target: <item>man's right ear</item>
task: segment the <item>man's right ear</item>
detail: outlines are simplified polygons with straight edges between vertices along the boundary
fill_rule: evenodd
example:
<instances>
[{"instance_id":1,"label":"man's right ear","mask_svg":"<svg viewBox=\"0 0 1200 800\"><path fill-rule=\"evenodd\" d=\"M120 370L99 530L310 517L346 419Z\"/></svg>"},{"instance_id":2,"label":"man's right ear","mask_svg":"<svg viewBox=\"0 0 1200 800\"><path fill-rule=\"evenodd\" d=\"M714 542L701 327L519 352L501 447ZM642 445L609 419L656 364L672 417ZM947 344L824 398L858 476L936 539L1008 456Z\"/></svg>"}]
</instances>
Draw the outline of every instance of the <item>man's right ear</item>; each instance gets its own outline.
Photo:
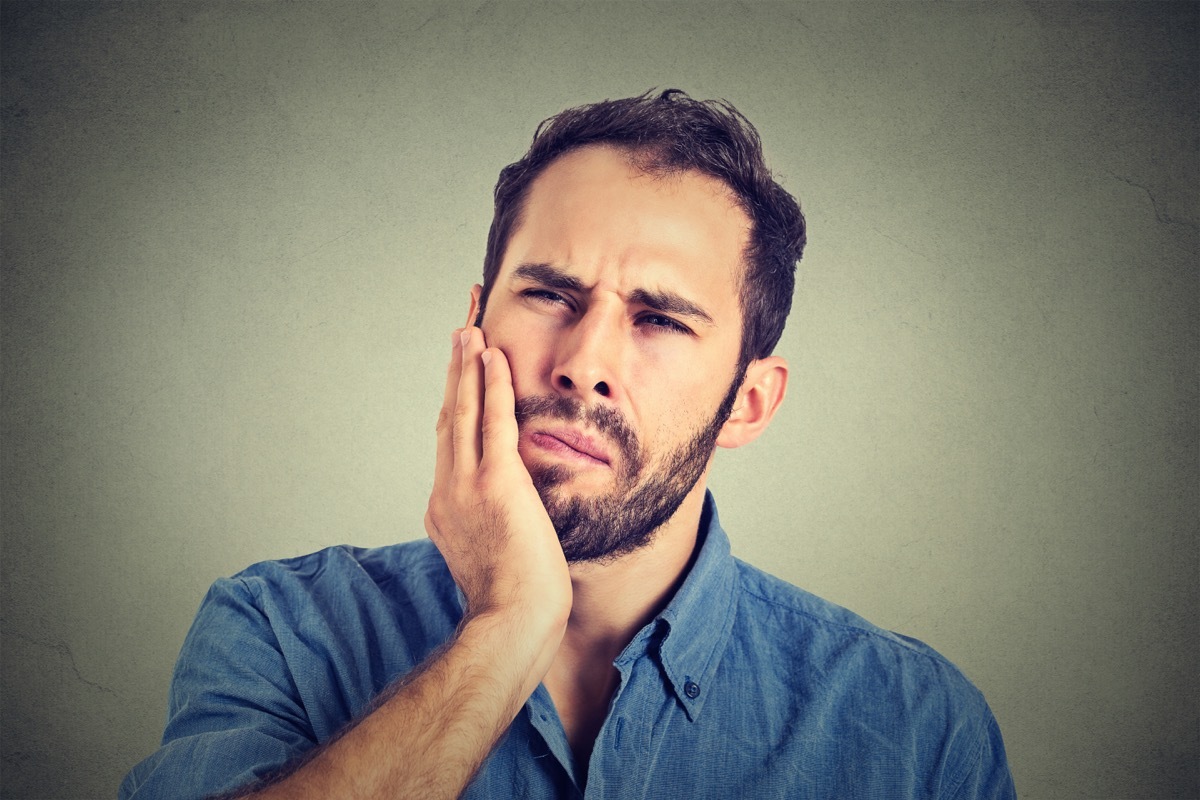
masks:
<instances>
[{"instance_id":1,"label":"man's right ear","mask_svg":"<svg viewBox=\"0 0 1200 800\"><path fill-rule=\"evenodd\" d=\"M469 310L465 326L468 327L474 326L479 315L480 311L480 303L482 288L481 284L474 284L470 292L470 299Z\"/></svg>"}]
</instances>

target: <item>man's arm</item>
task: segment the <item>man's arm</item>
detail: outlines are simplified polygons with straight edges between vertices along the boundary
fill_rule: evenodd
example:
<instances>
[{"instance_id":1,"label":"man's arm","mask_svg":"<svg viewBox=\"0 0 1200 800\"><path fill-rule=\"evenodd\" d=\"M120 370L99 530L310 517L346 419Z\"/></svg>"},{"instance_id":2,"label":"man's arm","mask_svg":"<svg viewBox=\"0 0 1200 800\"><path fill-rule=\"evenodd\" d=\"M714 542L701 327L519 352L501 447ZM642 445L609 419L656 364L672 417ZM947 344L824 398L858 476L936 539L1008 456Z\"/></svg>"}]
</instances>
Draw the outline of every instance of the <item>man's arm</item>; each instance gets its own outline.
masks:
<instances>
[{"instance_id":1,"label":"man's arm","mask_svg":"<svg viewBox=\"0 0 1200 800\"><path fill-rule=\"evenodd\" d=\"M373 703L373 710L285 777L263 788L238 796L267 800L295 798L458 797L549 668L562 637L571 606L571 583L558 538L518 453L513 390L507 360L499 350L485 350L482 332L473 327L456 332L443 405L437 427L438 448L434 487L426 517L426 528L467 600L467 613L454 638L410 675L400 679Z\"/></svg>"},{"instance_id":2,"label":"man's arm","mask_svg":"<svg viewBox=\"0 0 1200 800\"><path fill-rule=\"evenodd\" d=\"M502 617L478 617L467 622L449 646L437 652L412 675L400 679L373 704L373 710L344 734L306 760L294 772L260 790L236 793L232 797L262 799L293 798L458 797L537 684L538 639L529 627Z\"/></svg>"}]
</instances>

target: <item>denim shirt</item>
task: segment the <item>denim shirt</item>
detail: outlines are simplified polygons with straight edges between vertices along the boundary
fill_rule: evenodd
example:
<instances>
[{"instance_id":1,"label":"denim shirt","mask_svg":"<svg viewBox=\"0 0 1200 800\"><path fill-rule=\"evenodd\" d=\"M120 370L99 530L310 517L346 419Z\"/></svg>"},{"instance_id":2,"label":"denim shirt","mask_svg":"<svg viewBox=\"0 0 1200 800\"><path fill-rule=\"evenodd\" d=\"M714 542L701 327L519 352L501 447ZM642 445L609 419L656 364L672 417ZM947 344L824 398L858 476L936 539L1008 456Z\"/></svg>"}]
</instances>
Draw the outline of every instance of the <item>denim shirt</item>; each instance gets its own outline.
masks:
<instances>
[{"instance_id":1,"label":"denim shirt","mask_svg":"<svg viewBox=\"0 0 1200 800\"><path fill-rule=\"evenodd\" d=\"M951 663L918 641L879 629L853 614L732 558L710 494L706 499L698 555L685 581L664 610L638 633L613 663L621 677L584 775L580 774L550 696L543 685L534 692L463 794L467 798L887 798L1015 798L999 730L981 694ZM186 638L170 688L168 720L160 749L130 771L119 790L121 798L202 798L243 785L273 772L337 732L393 680L413 669L452 634L463 612L459 594L438 551L428 540L372 549L335 547L294 559L261 563L212 585Z\"/></svg>"}]
</instances>

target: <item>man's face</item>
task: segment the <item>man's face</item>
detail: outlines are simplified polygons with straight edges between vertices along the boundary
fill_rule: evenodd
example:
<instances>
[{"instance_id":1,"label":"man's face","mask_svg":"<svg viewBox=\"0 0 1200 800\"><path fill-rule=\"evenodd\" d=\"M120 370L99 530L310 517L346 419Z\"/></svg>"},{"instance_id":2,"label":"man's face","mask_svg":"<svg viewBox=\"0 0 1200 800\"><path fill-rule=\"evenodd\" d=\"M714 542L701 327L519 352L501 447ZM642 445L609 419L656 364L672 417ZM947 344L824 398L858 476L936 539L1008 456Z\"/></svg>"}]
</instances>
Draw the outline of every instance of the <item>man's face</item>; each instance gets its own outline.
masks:
<instances>
[{"instance_id":1,"label":"man's face","mask_svg":"<svg viewBox=\"0 0 1200 800\"><path fill-rule=\"evenodd\" d=\"M651 177L631 166L625 153L605 147L585 147L558 158L534 181L526 199L522 223L513 233L490 294L482 325L488 344L503 349L511 365L520 430L519 451L543 499L570 561L610 559L643 546L696 486L706 468L733 394L742 323L736 285L751 224L722 183L697 172Z\"/></svg>"}]
</instances>

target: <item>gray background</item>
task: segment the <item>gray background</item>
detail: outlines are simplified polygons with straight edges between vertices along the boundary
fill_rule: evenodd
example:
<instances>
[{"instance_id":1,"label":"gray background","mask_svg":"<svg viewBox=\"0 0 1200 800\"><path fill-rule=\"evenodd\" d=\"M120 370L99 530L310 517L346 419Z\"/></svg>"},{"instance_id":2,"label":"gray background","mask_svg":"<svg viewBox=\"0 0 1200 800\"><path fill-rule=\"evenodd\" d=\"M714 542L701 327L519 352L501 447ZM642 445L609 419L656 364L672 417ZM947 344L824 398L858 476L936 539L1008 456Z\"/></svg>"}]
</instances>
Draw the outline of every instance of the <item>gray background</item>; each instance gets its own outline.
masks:
<instances>
[{"instance_id":1,"label":"gray background","mask_svg":"<svg viewBox=\"0 0 1200 800\"><path fill-rule=\"evenodd\" d=\"M3 797L111 797L123 772L157 746L172 660L208 583L254 562L342 543L377 545L421 536L448 333L464 319L468 288L479 274L495 173L524 150L536 122L568 105L668 86L734 101L761 129L770 161L807 210L811 241L781 352L793 366L790 396L768 436L743 451L721 453L712 483L738 555L883 624L926 640L960 665L989 698L1005 736L1023 798L1200 797L1197 680L1197 77L1198 5L484 4L189 3L0 5L3 10Z\"/></svg>"}]
</instances>

